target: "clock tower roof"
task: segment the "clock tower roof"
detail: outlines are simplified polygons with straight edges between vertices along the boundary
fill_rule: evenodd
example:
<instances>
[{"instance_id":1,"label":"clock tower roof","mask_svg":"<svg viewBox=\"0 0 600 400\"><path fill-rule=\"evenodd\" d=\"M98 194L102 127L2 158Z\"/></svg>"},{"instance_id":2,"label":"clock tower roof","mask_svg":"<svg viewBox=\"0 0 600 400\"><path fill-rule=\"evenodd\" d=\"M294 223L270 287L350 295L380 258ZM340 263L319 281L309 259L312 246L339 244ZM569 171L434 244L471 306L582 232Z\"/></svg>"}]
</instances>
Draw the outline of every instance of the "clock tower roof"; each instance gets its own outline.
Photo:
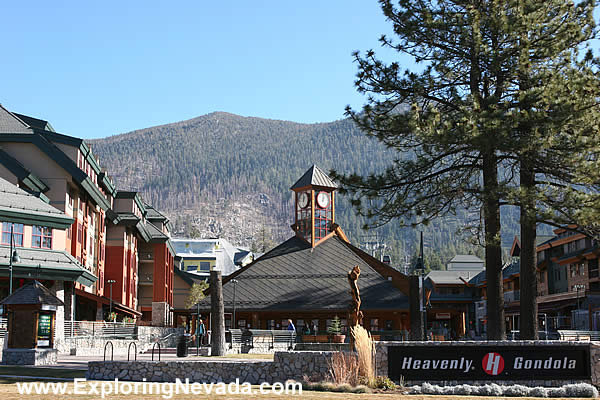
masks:
<instances>
[{"instance_id":1,"label":"clock tower roof","mask_svg":"<svg viewBox=\"0 0 600 400\"><path fill-rule=\"evenodd\" d=\"M290 189L293 190L303 188L310 186L316 186L335 189L339 187L334 181L317 166L313 165Z\"/></svg>"}]
</instances>

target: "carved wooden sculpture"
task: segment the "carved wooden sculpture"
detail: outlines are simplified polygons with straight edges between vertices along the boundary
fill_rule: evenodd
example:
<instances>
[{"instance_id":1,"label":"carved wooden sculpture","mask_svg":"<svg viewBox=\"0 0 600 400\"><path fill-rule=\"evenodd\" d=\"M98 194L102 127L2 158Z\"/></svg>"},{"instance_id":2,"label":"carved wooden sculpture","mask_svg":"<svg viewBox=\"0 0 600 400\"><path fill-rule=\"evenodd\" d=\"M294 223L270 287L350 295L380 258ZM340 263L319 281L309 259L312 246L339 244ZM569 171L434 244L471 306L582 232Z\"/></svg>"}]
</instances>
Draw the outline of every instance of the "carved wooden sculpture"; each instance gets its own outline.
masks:
<instances>
[{"instance_id":1,"label":"carved wooden sculpture","mask_svg":"<svg viewBox=\"0 0 600 400\"><path fill-rule=\"evenodd\" d=\"M360 274L360 269L357 264L352 270L348 272L348 280L350 285L352 298L349 311L349 328L351 333L353 327L362 324L363 314L360 310L361 300L358 286L357 281ZM352 334L351 334L350 337L350 342L351 348L354 348L354 338Z\"/></svg>"}]
</instances>

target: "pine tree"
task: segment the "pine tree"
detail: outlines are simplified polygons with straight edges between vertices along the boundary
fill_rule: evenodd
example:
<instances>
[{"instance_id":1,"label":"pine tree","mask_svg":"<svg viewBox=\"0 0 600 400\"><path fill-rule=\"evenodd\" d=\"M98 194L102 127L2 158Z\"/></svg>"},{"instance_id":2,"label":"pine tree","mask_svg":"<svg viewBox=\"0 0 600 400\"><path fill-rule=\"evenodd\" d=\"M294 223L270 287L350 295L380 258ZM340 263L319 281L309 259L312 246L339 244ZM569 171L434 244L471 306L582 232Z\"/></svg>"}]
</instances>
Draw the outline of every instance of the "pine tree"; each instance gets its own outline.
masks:
<instances>
[{"instance_id":1,"label":"pine tree","mask_svg":"<svg viewBox=\"0 0 600 400\"><path fill-rule=\"evenodd\" d=\"M394 26L395 40L382 36L381 43L425 65L421 72L402 71L399 62L387 64L377 59L373 50L363 55L356 53L355 59L359 67L356 84L359 91L370 95L361 113L348 109L348 114L364 131L399 153L392 166L382 173L366 177L334 175L342 182L344 190L352 194L355 207L377 225L394 219L402 225L427 224L431 219L455 213L458 207L478 206L483 210L488 312L488 337L493 340L505 338L503 297L501 276L502 262L500 231L500 202L507 182L497 173L510 132L501 121L507 107L505 100L506 83L514 76L514 67L518 58L513 55L513 43L504 40L503 30L510 30L511 16L505 12L505 4L491 1L437 1L429 2L400 0L395 7L390 0L381 0L382 10ZM371 201L367 211L362 206L363 198Z\"/></svg>"},{"instance_id":2,"label":"pine tree","mask_svg":"<svg viewBox=\"0 0 600 400\"><path fill-rule=\"evenodd\" d=\"M590 53L581 58L578 50L594 36L593 1L586 1L575 4L569 0L533 1L521 1L516 9L517 23L511 33L517 38L519 57L514 108L510 119L514 122L515 165L519 171L519 186L514 195L508 194L509 202L519 206L521 211L520 298L520 338L525 339L537 339L537 300L536 223L543 222L557 225L577 223L583 227L587 223L575 215L595 199L597 190L585 183L600 181L597 165L599 130L598 100L600 96L600 81L597 74L597 62Z\"/></svg>"},{"instance_id":3,"label":"pine tree","mask_svg":"<svg viewBox=\"0 0 600 400\"><path fill-rule=\"evenodd\" d=\"M396 7L390 0L380 0L383 11L394 27L395 40L382 36L381 43L425 65L421 71L402 71L399 62L387 64L376 58L374 51L354 55L359 68L356 84L358 91L370 95L361 113L348 108L348 115L367 133L399 153L386 172L366 176L334 174L352 196L357 212L369 218L373 226L382 225L393 219L403 225L427 224L431 219L455 213L459 207L480 206L483 212L487 290L488 339L500 339L505 337L501 267L500 206L506 204L521 206L523 268L525 272L525 309L535 322L535 223L541 221L557 224L577 215L580 221L593 219L594 212L585 211L584 205L600 203L588 188L581 189L583 170L590 172L598 159L595 154L597 122L588 115L597 113L598 85L592 58L578 59L577 47L593 35L593 1L585 1L575 6L571 1L475 0L460 1L440 0L430 2L399 0Z\"/></svg>"}]
</instances>

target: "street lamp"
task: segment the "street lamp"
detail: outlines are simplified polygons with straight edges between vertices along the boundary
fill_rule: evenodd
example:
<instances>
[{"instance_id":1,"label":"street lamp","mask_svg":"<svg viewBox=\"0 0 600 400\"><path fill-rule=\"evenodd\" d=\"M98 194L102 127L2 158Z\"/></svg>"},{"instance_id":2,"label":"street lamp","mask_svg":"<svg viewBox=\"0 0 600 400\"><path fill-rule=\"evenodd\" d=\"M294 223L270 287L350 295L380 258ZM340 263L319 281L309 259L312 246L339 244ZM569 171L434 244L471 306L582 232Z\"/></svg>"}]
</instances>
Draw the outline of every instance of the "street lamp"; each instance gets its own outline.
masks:
<instances>
[{"instance_id":1,"label":"street lamp","mask_svg":"<svg viewBox=\"0 0 600 400\"><path fill-rule=\"evenodd\" d=\"M232 279L233 287L233 315L232 328L230 329L236 329L236 325L235 327L236 321L235 315L236 311L236 284L239 282L235 279Z\"/></svg>"},{"instance_id":2,"label":"street lamp","mask_svg":"<svg viewBox=\"0 0 600 400\"><path fill-rule=\"evenodd\" d=\"M117 281L111 279L107 280L107 282L109 285L110 296L109 311L109 319L112 313L112 300L113 302L112 295L112 285Z\"/></svg>"},{"instance_id":3,"label":"street lamp","mask_svg":"<svg viewBox=\"0 0 600 400\"><path fill-rule=\"evenodd\" d=\"M14 234L13 233L14 223L11 223L10 240L9 263L9 296L13 291L13 263L17 263L20 262L20 258L17 252L15 243L13 251Z\"/></svg>"}]
</instances>

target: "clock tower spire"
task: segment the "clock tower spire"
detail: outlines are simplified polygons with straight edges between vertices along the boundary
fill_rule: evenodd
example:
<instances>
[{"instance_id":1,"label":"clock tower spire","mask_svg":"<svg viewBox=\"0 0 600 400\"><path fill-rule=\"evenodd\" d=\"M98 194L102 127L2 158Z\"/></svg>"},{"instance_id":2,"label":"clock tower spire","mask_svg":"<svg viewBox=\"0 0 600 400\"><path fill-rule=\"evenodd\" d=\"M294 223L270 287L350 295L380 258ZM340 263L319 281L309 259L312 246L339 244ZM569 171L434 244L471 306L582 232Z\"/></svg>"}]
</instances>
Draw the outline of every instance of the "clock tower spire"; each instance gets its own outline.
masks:
<instances>
[{"instance_id":1,"label":"clock tower spire","mask_svg":"<svg viewBox=\"0 0 600 400\"><path fill-rule=\"evenodd\" d=\"M314 164L291 188L295 195L295 221L293 228L297 235L309 242L313 246L330 233L335 220L335 191L339 186L318 167Z\"/></svg>"}]
</instances>

